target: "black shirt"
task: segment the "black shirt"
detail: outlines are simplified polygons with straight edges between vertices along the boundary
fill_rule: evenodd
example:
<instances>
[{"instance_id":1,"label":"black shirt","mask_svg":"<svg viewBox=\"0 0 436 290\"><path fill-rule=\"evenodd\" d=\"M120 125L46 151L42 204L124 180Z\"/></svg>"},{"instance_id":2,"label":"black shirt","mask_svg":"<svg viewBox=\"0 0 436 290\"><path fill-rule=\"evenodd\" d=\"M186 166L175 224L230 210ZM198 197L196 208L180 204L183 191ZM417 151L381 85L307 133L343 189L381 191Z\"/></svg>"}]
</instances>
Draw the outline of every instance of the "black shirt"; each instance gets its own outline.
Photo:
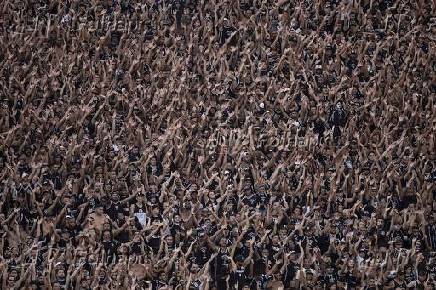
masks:
<instances>
[{"instance_id":1,"label":"black shirt","mask_svg":"<svg viewBox=\"0 0 436 290\"><path fill-rule=\"evenodd\" d=\"M104 250L105 250L106 254L106 259L107 263L111 263L116 261L116 257L114 261L114 254L118 253L117 252L118 247L118 243L116 241L112 240L108 241L104 241L102 242Z\"/></svg>"},{"instance_id":2,"label":"black shirt","mask_svg":"<svg viewBox=\"0 0 436 290\"><path fill-rule=\"evenodd\" d=\"M284 279L285 279L284 283L286 287L288 287L290 286L290 282L294 280L297 272L298 272L299 268L297 264L290 261L286 268Z\"/></svg>"},{"instance_id":3,"label":"black shirt","mask_svg":"<svg viewBox=\"0 0 436 290\"><path fill-rule=\"evenodd\" d=\"M346 120L346 114L344 110L340 109L335 109L330 116L329 122L332 127L335 126L341 126L341 127L345 126Z\"/></svg>"},{"instance_id":4,"label":"black shirt","mask_svg":"<svg viewBox=\"0 0 436 290\"><path fill-rule=\"evenodd\" d=\"M251 278L250 275L250 271L249 273L248 267L241 266L240 268L239 266L231 273L230 280L230 285L234 287L237 283L238 287L238 290L242 289L243 286L245 282Z\"/></svg>"},{"instance_id":5,"label":"black shirt","mask_svg":"<svg viewBox=\"0 0 436 290\"><path fill-rule=\"evenodd\" d=\"M105 208L105 213L113 220L117 220L118 218L118 214L121 213L124 215L126 212L124 208L121 203L117 202L117 203L112 202L108 208L106 210Z\"/></svg>"},{"instance_id":6,"label":"black shirt","mask_svg":"<svg viewBox=\"0 0 436 290\"><path fill-rule=\"evenodd\" d=\"M232 34L232 33L236 31L237 30L233 27L229 27L231 26L227 27L223 27L221 32L220 39L220 43L223 44L227 41L227 40Z\"/></svg>"}]
</instances>

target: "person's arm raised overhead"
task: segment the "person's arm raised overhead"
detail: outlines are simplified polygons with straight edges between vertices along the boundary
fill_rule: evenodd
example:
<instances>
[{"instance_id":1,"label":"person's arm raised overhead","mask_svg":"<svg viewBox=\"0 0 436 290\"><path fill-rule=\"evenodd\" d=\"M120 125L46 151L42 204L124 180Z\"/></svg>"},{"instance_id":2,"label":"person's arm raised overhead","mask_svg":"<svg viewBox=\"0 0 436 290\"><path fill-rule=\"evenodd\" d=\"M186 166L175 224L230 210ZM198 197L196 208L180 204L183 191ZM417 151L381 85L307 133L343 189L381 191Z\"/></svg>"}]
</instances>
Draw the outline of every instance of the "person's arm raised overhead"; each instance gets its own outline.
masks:
<instances>
[{"instance_id":1,"label":"person's arm raised overhead","mask_svg":"<svg viewBox=\"0 0 436 290\"><path fill-rule=\"evenodd\" d=\"M24 266L23 268L22 266L22 272L21 270L20 278L14 285L13 289L15 290L22 289L25 287L26 287L27 281L28 280L31 268L32 267L27 267L26 271ZM23 283L26 283L24 286ZM36 261L32 262L35 263Z\"/></svg>"},{"instance_id":2,"label":"person's arm raised overhead","mask_svg":"<svg viewBox=\"0 0 436 290\"><path fill-rule=\"evenodd\" d=\"M168 274L170 274L170 272L176 259L181 251L181 247L179 247L175 249L173 254L167 264L164 271Z\"/></svg>"},{"instance_id":3,"label":"person's arm raised overhead","mask_svg":"<svg viewBox=\"0 0 436 290\"><path fill-rule=\"evenodd\" d=\"M209 236L206 235L206 241L208 245L214 252L218 252L219 251L219 247L213 242L211 240L209 237Z\"/></svg>"},{"instance_id":4,"label":"person's arm raised overhead","mask_svg":"<svg viewBox=\"0 0 436 290\"><path fill-rule=\"evenodd\" d=\"M244 228L241 233L236 240L232 245L230 251L230 256L233 257L235 257L234 256L236 249L237 248L239 247L242 240L244 236L248 229L248 227L244 227Z\"/></svg>"}]
</instances>

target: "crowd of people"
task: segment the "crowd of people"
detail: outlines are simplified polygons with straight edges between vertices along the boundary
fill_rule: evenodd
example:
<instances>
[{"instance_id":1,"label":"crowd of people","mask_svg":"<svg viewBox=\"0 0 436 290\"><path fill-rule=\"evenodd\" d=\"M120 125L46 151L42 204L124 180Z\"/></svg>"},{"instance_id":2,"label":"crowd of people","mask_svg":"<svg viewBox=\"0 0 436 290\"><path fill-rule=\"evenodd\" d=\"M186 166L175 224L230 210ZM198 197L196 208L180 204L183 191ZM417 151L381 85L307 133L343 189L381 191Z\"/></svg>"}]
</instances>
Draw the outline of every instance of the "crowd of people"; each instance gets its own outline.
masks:
<instances>
[{"instance_id":1,"label":"crowd of people","mask_svg":"<svg viewBox=\"0 0 436 290\"><path fill-rule=\"evenodd\" d=\"M436 260L435 39L435 2L430 0L279 0L32 0L26 1L0 0L0 259L1 289L87 289L206 290L363 289L368 290L435 289Z\"/></svg>"}]
</instances>

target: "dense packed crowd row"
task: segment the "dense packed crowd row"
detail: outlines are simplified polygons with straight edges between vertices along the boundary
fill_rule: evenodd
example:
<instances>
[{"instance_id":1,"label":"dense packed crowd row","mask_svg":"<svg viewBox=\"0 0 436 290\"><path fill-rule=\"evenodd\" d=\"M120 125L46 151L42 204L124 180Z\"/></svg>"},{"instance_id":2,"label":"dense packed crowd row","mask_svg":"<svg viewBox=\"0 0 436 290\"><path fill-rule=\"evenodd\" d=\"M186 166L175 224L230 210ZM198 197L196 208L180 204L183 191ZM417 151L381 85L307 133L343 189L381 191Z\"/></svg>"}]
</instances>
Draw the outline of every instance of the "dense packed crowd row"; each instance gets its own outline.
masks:
<instances>
[{"instance_id":1,"label":"dense packed crowd row","mask_svg":"<svg viewBox=\"0 0 436 290\"><path fill-rule=\"evenodd\" d=\"M1 289L145 289L149 290L373 289L435 289L436 267L435 33L435 2L430 0L291 0L103 0L28 1L0 0L0 259Z\"/></svg>"}]
</instances>

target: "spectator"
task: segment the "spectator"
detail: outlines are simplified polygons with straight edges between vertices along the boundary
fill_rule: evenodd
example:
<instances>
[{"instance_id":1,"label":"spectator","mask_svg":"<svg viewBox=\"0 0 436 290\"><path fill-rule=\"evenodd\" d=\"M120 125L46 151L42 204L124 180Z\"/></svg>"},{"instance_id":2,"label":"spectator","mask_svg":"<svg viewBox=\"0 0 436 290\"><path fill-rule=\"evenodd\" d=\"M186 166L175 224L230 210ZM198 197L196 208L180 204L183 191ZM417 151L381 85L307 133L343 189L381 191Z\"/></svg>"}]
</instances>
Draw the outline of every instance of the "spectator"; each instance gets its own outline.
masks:
<instances>
[{"instance_id":1,"label":"spectator","mask_svg":"<svg viewBox=\"0 0 436 290\"><path fill-rule=\"evenodd\" d=\"M357 1L183 0L149 1L120 0L16 1L5 0L0 3L0 268L2 289L184 289L188 290L267 289L435 289L436 241L435 99L434 72L435 46L433 38L435 3L431 1Z\"/></svg>"}]
</instances>

